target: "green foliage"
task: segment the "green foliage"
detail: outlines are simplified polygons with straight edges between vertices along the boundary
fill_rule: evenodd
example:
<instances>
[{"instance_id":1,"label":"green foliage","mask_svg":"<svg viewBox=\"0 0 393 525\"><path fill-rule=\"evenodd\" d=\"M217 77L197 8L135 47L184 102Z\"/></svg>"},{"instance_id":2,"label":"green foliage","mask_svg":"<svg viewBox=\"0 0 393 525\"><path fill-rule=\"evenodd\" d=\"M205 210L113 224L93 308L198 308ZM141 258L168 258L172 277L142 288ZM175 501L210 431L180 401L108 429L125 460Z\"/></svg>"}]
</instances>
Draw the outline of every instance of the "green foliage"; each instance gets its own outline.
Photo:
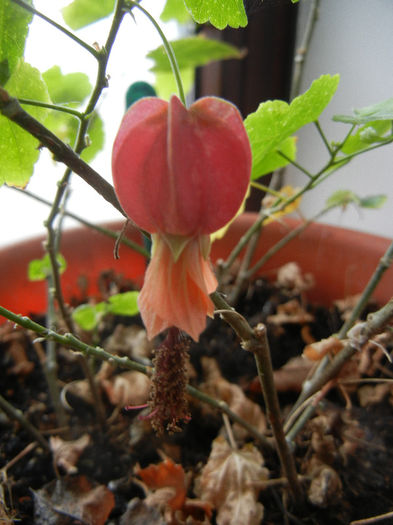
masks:
<instances>
[{"instance_id":1,"label":"green foliage","mask_svg":"<svg viewBox=\"0 0 393 525\"><path fill-rule=\"evenodd\" d=\"M194 68L202 66L213 61L229 59L239 59L243 57L243 51L227 43L205 38L202 36L195 36L181 39L171 42L177 61L180 71L185 92L187 93L192 87L194 80ZM156 88L160 97L167 98L172 94L177 91L176 84L167 55L163 45L148 53L147 57L153 60L153 65L151 69L156 75Z\"/></svg>"},{"instance_id":2,"label":"green foliage","mask_svg":"<svg viewBox=\"0 0 393 525\"><path fill-rule=\"evenodd\" d=\"M85 73L71 73L63 75L59 66L56 65L43 73L43 78L47 85L51 100L56 104L75 103L78 105L82 103L90 93L93 90L88 77Z\"/></svg>"},{"instance_id":3,"label":"green foliage","mask_svg":"<svg viewBox=\"0 0 393 525\"><path fill-rule=\"evenodd\" d=\"M62 9L63 17L68 26L75 30L86 26L110 15L114 11L115 0L74 0L74 1Z\"/></svg>"},{"instance_id":4,"label":"green foliage","mask_svg":"<svg viewBox=\"0 0 393 525\"><path fill-rule=\"evenodd\" d=\"M247 17L242 0L184 0L187 7L193 18L197 23L201 24L209 22L218 29L223 29L227 26L235 28L246 26L248 22Z\"/></svg>"},{"instance_id":5,"label":"green foliage","mask_svg":"<svg viewBox=\"0 0 393 525\"><path fill-rule=\"evenodd\" d=\"M59 66L54 66L42 75L47 84L50 96L54 103L77 110L93 89L86 74L82 73L72 73L63 75ZM50 110L48 117L45 125L63 141L71 145L73 144L77 135L79 124L78 118L70 114L56 110ZM89 145L82 153L81 156L86 162L90 162L102 148L104 144L104 132L102 120L96 112L91 115L88 131Z\"/></svg>"},{"instance_id":6,"label":"green foliage","mask_svg":"<svg viewBox=\"0 0 393 525\"><path fill-rule=\"evenodd\" d=\"M25 42L28 31L28 27L32 19L32 15L22 8L14 3L10 0L1 0L0 5L0 85L6 84L15 68L19 60L24 54ZM31 4L31 0L27 2Z\"/></svg>"},{"instance_id":7,"label":"green foliage","mask_svg":"<svg viewBox=\"0 0 393 525\"><path fill-rule=\"evenodd\" d=\"M51 275L52 270L51 268L50 259L48 254L45 254L42 259L36 259L31 261L28 266L28 277L30 281L39 281L44 280ZM64 272L67 266L66 261L61 254L57 254L57 261L59 266L59 270L60 274Z\"/></svg>"},{"instance_id":8,"label":"green foliage","mask_svg":"<svg viewBox=\"0 0 393 525\"><path fill-rule=\"evenodd\" d=\"M191 16L186 8L183 0L167 0L163 10L160 16L161 20L167 22L171 20L175 20L181 24L189 22L191 20Z\"/></svg>"},{"instance_id":9,"label":"green foliage","mask_svg":"<svg viewBox=\"0 0 393 525\"><path fill-rule=\"evenodd\" d=\"M273 151L269 153L264 157L260 166L260 170L257 174L253 175L253 179L272 172L286 166L290 160L286 159L295 160L296 158L296 137L288 137ZM279 153L283 153L284 157Z\"/></svg>"},{"instance_id":10,"label":"green foliage","mask_svg":"<svg viewBox=\"0 0 393 525\"><path fill-rule=\"evenodd\" d=\"M389 120L384 121L380 121L372 122L360 127L354 134L349 136L340 150L347 155L362 151L374 144L384 142L392 132L392 124Z\"/></svg>"},{"instance_id":11,"label":"green foliage","mask_svg":"<svg viewBox=\"0 0 393 525\"><path fill-rule=\"evenodd\" d=\"M337 115L333 117L333 120L346 123L360 125L369 123L375 121L385 120L392 121L393 119L393 97L384 101L359 109L354 109L354 116Z\"/></svg>"},{"instance_id":12,"label":"green foliage","mask_svg":"<svg viewBox=\"0 0 393 525\"><path fill-rule=\"evenodd\" d=\"M33 173L34 165L39 156L39 143L37 139L5 117L0 115L0 186L4 183L15 186L24 187ZM12 95L21 98L27 98L48 103L50 101L46 85L39 71L20 59L13 71L11 76L5 85L5 89ZM27 111L38 120L44 121L48 113L46 109L38 107L28 106Z\"/></svg>"},{"instance_id":13,"label":"green foliage","mask_svg":"<svg viewBox=\"0 0 393 525\"><path fill-rule=\"evenodd\" d=\"M338 190L329 197L326 202L326 206L341 206L345 207L351 203L363 208L378 209L382 207L385 203L387 199L387 195L381 195L383 194L364 197L360 197L353 192L349 190Z\"/></svg>"},{"instance_id":14,"label":"green foliage","mask_svg":"<svg viewBox=\"0 0 393 525\"><path fill-rule=\"evenodd\" d=\"M75 322L85 331L91 331L96 328L103 317L108 314L127 316L135 316L139 311L137 300L139 292L133 291L112 295L107 302L101 302L94 305L92 304L82 304L73 311L72 316Z\"/></svg>"},{"instance_id":15,"label":"green foliage","mask_svg":"<svg viewBox=\"0 0 393 525\"><path fill-rule=\"evenodd\" d=\"M252 178L258 178L264 169L263 164L266 156L273 151L277 151L282 142L306 124L316 121L327 105L336 91L340 76L323 75L312 83L308 91L294 99L290 105L283 101L277 100L261 103L257 110L246 118L245 125L250 140L253 156Z\"/></svg>"}]
</instances>

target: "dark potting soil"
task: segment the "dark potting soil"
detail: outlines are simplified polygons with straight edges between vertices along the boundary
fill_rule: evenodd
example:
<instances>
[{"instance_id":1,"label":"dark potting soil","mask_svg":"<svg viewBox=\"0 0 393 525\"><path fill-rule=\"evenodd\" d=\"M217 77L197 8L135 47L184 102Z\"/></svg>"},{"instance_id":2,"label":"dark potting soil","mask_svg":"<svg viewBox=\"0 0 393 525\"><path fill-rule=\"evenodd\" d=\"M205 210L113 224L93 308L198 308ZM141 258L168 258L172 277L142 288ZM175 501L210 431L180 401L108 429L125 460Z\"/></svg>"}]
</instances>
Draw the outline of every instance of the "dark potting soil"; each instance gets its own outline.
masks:
<instances>
[{"instance_id":1,"label":"dark potting soil","mask_svg":"<svg viewBox=\"0 0 393 525\"><path fill-rule=\"evenodd\" d=\"M190 398L191 419L180 432L158 436L152 431L149 420L139 418L140 410L125 410L113 403L115 377L123 372L118 369L99 383L104 404L105 425L99 425L94 407L88 395L68 385L85 385L80 366L73 353L65 349L58 349L59 383L67 413L67 428L59 428L49 394L43 367L46 342L33 340L35 336L8 324L0 327L0 380L2 396L25 416L51 444L52 452L46 451L20 423L0 412L0 466L1 472L0 523L47 524L141 524L152 525L170 523L223 523L214 507L210 514L201 506L182 514L161 511L157 502L144 505L146 490L137 470L160 462L167 456L181 466L187 478L187 497L195 501L194 479L207 463L213 442L222 431L223 421L219 412ZM331 389L312 418L297 436L294 454L308 502L295 506L286 496L281 484L268 484L258 492L257 500L264 506L263 523L277 525L287 523L328 525L342 524L390 512L393 508L393 453L390 445L393 432L393 391L387 383L365 384L360 382ZM260 279L240 299L236 309L253 325L266 323L274 369L284 373L276 377L283 415L288 414L299 393L304 371L300 364L287 374L285 364L302 354L305 344L325 338L338 331L342 323L342 311L336 306L328 308L307 304L303 294L289 293ZM206 383L207 367L218 366L218 380L233 389L236 384L250 401L264 408L253 355L242 349L232 329L217 317L210 321L199 342L190 345L190 383L197 388ZM95 336L84 334L88 342L104 346L119 326L141 325L138 318L112 318L106 318ZM270 480L281 476L276 454L265 448L246 432L239 438L242 443L252 443L262 452ZM393 368L387 361L371 355L373 378L392 378ZM347 377L369 377L358 355ZM278 307L291 301L296 313L277 318ZM55 441L59 436L66 442L86 441L68 449ZM149 350L136 358L147 364L151 354ZM102 376L101 362L95 361L89 364Z\"/></svg>"}]
</instances>

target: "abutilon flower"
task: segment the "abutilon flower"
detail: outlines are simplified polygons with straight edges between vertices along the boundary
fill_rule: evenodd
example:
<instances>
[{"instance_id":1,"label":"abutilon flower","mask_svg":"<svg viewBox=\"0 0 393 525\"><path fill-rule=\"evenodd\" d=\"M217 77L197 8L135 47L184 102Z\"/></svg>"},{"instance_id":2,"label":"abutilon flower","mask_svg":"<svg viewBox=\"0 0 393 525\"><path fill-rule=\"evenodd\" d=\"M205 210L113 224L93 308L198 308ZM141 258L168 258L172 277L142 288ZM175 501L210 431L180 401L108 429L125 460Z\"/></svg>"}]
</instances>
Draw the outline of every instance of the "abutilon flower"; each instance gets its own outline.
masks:
<instances>
[{"instance_id":1,"label":"abutilon flower","mask_svg":"<svg viewBox=\"0 0 393 525\"><path fill-rule=\"evenodd\" d=\"M166 328L174 326L188 333L196 341L206 324L206 315L213 316L214 306L209 296L218 286L209 262L210 235L226 224L238 211L248 188L251 170L251 150L241 116L236 107L224 100L214 97L200 98L187 109L175 95L169 102L151 97L140 99L125 114L113 146L112 165L114 184L119 201L127 215L142 229L152 234L152 256L139 297L139 308L150 339Z\"/></svg>"}]
</instances>

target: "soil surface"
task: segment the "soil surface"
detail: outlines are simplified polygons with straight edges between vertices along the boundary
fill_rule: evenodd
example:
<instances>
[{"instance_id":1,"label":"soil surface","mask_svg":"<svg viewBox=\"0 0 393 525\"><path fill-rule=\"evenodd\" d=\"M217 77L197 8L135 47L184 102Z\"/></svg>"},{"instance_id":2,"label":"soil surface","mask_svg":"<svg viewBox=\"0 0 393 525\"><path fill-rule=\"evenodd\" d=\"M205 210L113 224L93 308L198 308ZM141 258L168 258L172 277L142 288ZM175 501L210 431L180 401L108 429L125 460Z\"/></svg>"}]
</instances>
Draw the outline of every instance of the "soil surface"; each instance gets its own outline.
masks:
<instances>
[{"instance_id":1,"label":"soil surface","mask_svg":"<svg viewBox=\"0 0 393 525\"><path fill-rule=\"evenodd\" d=\"M321 398L313 416L298 434L293 446L296 465L305 495L305 503L292 501L282 478L276 453L238 423L233 424L216 409L192 397L187 397L190 421L180 421L181 432L158 434L152 430L150 408L143 408L149 399L150 380L140 373L116 368L96 360L89 361L102 402L101 413L93 399L78 356L65 348L57 348L59 391L66 419L61 423L55 413L44 371L47 343L36 339L35 335L8 324L0 326L0 380L2 396L34 426L48 445L47 450L20 422L0 411L0 464L1 474L0 523L47 524L245 524L347 524L393 511L393 456L391 446L393 431L393 391L392 386L393 369L384 352L392 350L391 335L385 334L381 341L355 356L342 372L340 378ZM288 416L304 381L316 363L301 356L305 347L338 331L353 302L349 299L328 308L307 304L302 287L277 285L258 279L240 299L236 309L253 325L266 323L283 417ZM214 398L224 400L230 409L267 438L271 438L253 355L242 349L231 328L218 317L210 321L198 344L189 346L190 363L185 364L191 385ZM153 352L138 318L106 316L96 332L79 334L87 343L98 344L110 352L127 356L146 365L152 364ZM392 516L382 523L393 523Z\"/></svg>"}]
</instances>

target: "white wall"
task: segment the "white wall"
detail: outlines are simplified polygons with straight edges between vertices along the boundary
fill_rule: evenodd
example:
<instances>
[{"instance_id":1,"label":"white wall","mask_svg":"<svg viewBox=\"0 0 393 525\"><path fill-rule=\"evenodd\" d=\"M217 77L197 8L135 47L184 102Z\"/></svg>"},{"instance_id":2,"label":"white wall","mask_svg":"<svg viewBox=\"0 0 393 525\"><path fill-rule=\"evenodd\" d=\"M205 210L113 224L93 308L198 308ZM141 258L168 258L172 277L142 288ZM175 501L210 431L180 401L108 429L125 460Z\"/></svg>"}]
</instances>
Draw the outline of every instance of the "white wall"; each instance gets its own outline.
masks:
<instances>
[{"instance_id":1,"label":"white wall","mask_svg":"<svg viewBox=\"0 0 393 525\"><path fill-rule=\"evenodd\" d=\"M339 73L341 78L337 92L320 120L329 140L344 138L348 126L330 121L334 114L351 114L353 109L363 107L393 97L393 2L389 0L320 0L319 17L315 26L303 73L300 92L304 92L314 79L325 73L333 74ZM335 210L324 217L323 222L393 237L393 144L359 157L336 173L321 186L305 197L301 209L308 218L320 210L328 196L338 189L350 189L361 196L384 193L388 195L388 201L381 210L360 210L350 209L344 212ZM300 131L298 145L298 162L312 171L318 169L326 158L326 151L313 124ZM303 185L306 178L291 166L287 171L286 182L296 185ZM300 0L300 15L298 33L300 39L311 0Z\"/></svg>"}]
</instances>

